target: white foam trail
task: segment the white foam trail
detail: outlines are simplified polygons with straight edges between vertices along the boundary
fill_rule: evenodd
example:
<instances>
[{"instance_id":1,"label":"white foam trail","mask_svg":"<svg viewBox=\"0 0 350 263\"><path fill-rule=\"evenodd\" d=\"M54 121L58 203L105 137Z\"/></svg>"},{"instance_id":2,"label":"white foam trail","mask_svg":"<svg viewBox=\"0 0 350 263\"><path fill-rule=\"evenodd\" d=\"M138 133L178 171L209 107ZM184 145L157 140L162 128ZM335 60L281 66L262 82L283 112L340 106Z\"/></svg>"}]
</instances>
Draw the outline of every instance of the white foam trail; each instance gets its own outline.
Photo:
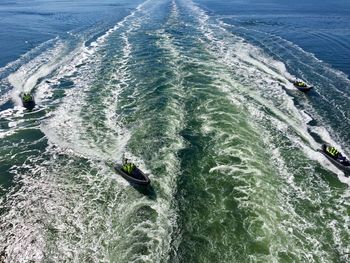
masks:
<instances>
[{"instance_id":1,"label":"white foam trail","mask_svg":"<svg viewBox=\"0 0 350 263\"><path fill-rule=\"evenodd\" d=\"M276 80L288 83L286 87L293 88L289 81L292 77L287 71L285 65L281 62L269 58L258 48L247 43L241 38L233 35L219 25L209 24L210 17L202 10L191 2L187 3L197 15L201 30L206 37L211 46L207 48L213 51L213 55L218 56L222 63L232 68L237 73L243 76L250 75L249 79L250 83L243 83L252 87L249 92L249 96L272 111L276 116L294 130L299 136L307 141L309 146L300 143L308 156L313 157L315 152L320 146L311 136L308 132L308 128L307 124L311 117L306 117L305 112L297 110L292 99L279 87L279 83ZM271 97L263 98L266 94L275 97L282 101L277 106L274 101L269 99ZM215 36L222 34L226 36L224 41L219 37ZM225 75L224 79L230 82L230 77ZM334 141L328 137L326 141L330 142ZM337 170L336 174L343 174ZM325 165L328 170L330 165ZM225 42L231 39L229 44ZM236 85L233 81L230 85Z\"/></svg>"},{"instance_id":2,"label":"white foam trail","mask_svg":"<svg viewBox=\"0 0 350 263\"><path fill-rule=\"evenodd\" d=\"M308 69L319 78L324 80L323 83L330 83L328 86L345 98L350 99L348 92L340 90L334 85L332 84L332 80L328 79L329 74L322 74L322 72L326 72L333 76L337 76L338 78L337 82L344 82L345 85L350 85L350 80L346 74L338 70L332 68L328 65L324 63L313 54L305 51L297 45L277 35L260 31L255 29L246 29L246 30L256 32L260 34L263 34L270 38L276 39L275 43L276 42L280 42L284 44L277 45L281 48L298 62L299 64ZM287 72L284 74L289 80L293 80L296 78ZM229 25L221 21L220 20L220 24L227 28L228 27L234 27L233 25ZM316 71L312 64L316 65L321 66L321 70ZM270 49L267 45L256 39L258 41L265 47L268 49ZM322 94L320 94L325 101L330 101ZM302 71L300 73L305 80L308 76L304 76ZM305 62L305 61L312 62L309 64ZM315 90L319 91L315 86ZM274 54L276 52L270 51ZM335 104L334 107L338 107Z\"/></svg>"},{"instance_id":3,"label":"white foam trail","mask_svg":"<svg viewBox=\"0 0 350 263\"><path fill-rule=\"evenodd\" d=\"M132 24L129 29L126 29L126 33L121 33L125 42L123 52L123 56L119 64L118 69L111 81L119 80L118 87L113 87L112 96L106 98L104 104L107 105L105 110L107 126L123 140L117 143L113 141L116 152L110 152L106 153L102 152L98 145L93 145L85 139L84 140L81 133L84 129L85 125L78 114L85 103L86 97L85 93L89 87L89 80L94 73L90 72L86 72L81 78L75 78L75 89L67 92L62 104L55 113L55 116L48 122L42 125L42 129L52 142L56 143L64 148L69 148L85 156L89 156L92 158L111 158L107 155L120 156L127 143L130 133L116 124L115 108L117 104L118 97L121 91L128 86L128 75L126 66L130 57L131 47L126 36L133 30L137 30L136 24L141 25L141 21L137 22L136 16L138 12L142 12L143 8L151 1L146 1L138 7L115 26L109 30L95 41L91 43L89 47L82 47L80 53L76 52L73 61L59 70L56 79L73 75L72 72L78 71L74 66L83 63L90 63L99 64L99 59L96 53L106 42L111 34L122 28L129 27L128 23ZM45 91L48 85L42 85Z\"/></svg>"},{"instance_id":4,"label":"white foam trail","mask_svg":"<svg viewBox=\"0 0 350 263\"><path fill-rule=\"evenodd\" d=\"M5 75L11 73L11 71L15 70L22 65L29 62L31 59L39 54L44 50L46 50L53 45L54 45L59 41L58 37L54 38L42 43L36 47L26 53L22 55L16 60L9 63L4 67L0 69L0 78L3 78L7 76Z\"/></svg>"},{"instance_id":5,"label":"white foam trail","mask_svg":"<svg viewBox=\"0 0 350 263\"><path fill-rule=\"evenodd\" d=\"M77 48L81 50L79 55L76 48L71 54L68 54L67 43L65 43L57 37L41 44L37 47L27 53L17 60L8 64L3 68L0 69L0 76L6 72L17 67L22 64L18 69L7 77L8 83L14 87L14 89L10 95L4 96L8 98L10 96L17 105L21 104L19 93L26 92L31 92L35 87L40 79L45 77L62 66L64 66L66 73L69 69L69 65L67 68L68 61L72 62L72 57L76 56L80 57L75 62L70 65L72 69L70 73L76 72L74 66L79 64L78 60L82 63L89 55L93 55L96 51L99 48L103 45L111 34L120 28L124 26L125 23L134 17L136 12L141 11L145 5L149 4L150 0L148 0L138 6L135 10L116 25L94 41L87 47L82 46ZM43 49L49 47L45 52L38 54ZM50 48L51 44L55 47ZM42 94L40 94L40 98L42 98ZM31 57L36 56L34 59ZM22 62L28 62L25 64ZM5 102L8 99L4 99Z\"/></svg>"},{"instance_id":6,"label":"white foam trail","mask_svg":"<svg viewBox=\"0 0 350 263\"><path fill-rule=\"evenodd\" d=\"M67 91L66 96L62 104L57 110L51 120L42 125L42 129L53 143L54 142L64 148L71 149L78 154L95 159L98 158L109 159L111 155L116 157L120 157L130 137L130 133L119 125L116 125L116 117L114 113L118 97L121 91L121 87L127 87L128 78L125 69L127 63L130 55L131 47L126 36L132 30L138 29L134 27L135 23L132 23L133 26L126 30L126 33L122 33L125 42L124 53L121 63L119 73L118 71L112 80L120 79L120 85L112 91L113 95L105 99L106 110L105 110L107 127L114 131L113 133L120 136L121 140L113 142L114 146L112 152L105 153L99 147L102 145L93 145L94 143L86 141L81 135L85 125L78 114L84 105L87 98L85 93L89 87L93 72L85 72L81 78L74 78L75 86L72 91ZM136 19L137 12L141 12L146 4L151 1L146 1L140 5L132 12L87 47L81 46L79 50L75 51L71 61L59 69L56 78L71 77L81 68L77 69L76 66L81 64L90 63L89 66L94 67L91 63L98 64L100 60L97 53L106 43L109 37L116 31L127 26ZM39 88L42 94L47 92L47 84L43 84ZM111 142L106 143L109 146Z\"/></svg>"},{"instance_id":7,"label":"white foam trail","mask_svg":"<svg viewBox=\"0 0 350 263\"><path fill-rule=\"evenodd\" d=\"M47 159L30 160L38 164L27 168L24 164L21 169L28 168L36 179L30 175L23 174L22 187L17 195L9 193L15 206L11 206L12 202L8 199L9 210L1 222L1 229L7 229L7 239L0 238L2 242L1 249L6 250L7 260L14 262L26 262L31 260L37 262L44 260L44 254L50 256L51 260L56 261L78 262L82 260L80 254L86 255L94 262L102 261L107 262L112 258L117 258L128 253L122 246L133 239L133 232L126 230L129 226L134 226L137 231L144 232L145 237L154 235L151 242L146 242L150 248L155 247L155 253L160 255L161 245L164 241L164 237L168 237L164 223L168 216L158 216L156 222L144 222L139 225L131 224L123 221L134 216L139 208L153 209L156 213L161 214L169 208L161 203L148 200L146 196L134 196L136 191L104 164L100 165L100 160L109 160L116 149L122 152L131 134L123 127L116 131L117 126L113 121L116 116L110 112L106 112L108 128L113 129L113 133L107 132L106 137L115 138L110 143L111 151L107 151L86 135L87 126L80 113L89 101L87 95L98 69L101 58L98 51L105 45L110 35L118 29L124 29L134 18L136 12L143 12L143 6L152 1L146 1L116 26L89 46L76 49L73 56L68 59L69 63L57 67L50 83L42 83L37 86L38 96L42 99L49 95L51 82L57 84L60 78L66 77L74 82L74 87L66 91L66 95L53 113L51 118L41 123L41 130L45 133L49 146L44 154L51 157ZM131 46L125 37L124 57L121 63L125 66L130 56ZM116 73L122 84L126 84L128 80L127 68L123 67L122 71ZM50 240L44 238L52 229L59 235L68 239ZM16 83L17 79L12 76L11 80L14 84L30 87L33 80ZM133 160L145 171L147 171L142 162L133 155ZM73 181L69 182L70 174L75 174L72 178L81 180L82 184L77 184ZM107 241L111 246L118 245L111 251L104 248ZM108 207L93 205L99 203L99 197ZM80 170L73 162L81 159ZM86 159L90 162L91 170L86 170ZM119 90L115 90L113 99L118 99ZM5 222L11 222L14 226L9 229ZM104 230L93 230L98 226L103 226ZM30 205L17 199L23 197ZM75 67L85 62L87 66ZM115 226L115 220L121 221L119 225ZM144 256L145 260L150 260L151 256ZM109 200L102 200L107 196L112 198ZM38 219L48 221L36 223ZM112 110L115 104L107 106ZM137 247L136 243L127 247ZM108 196L102 191L109 191ZM115 144L118 140L122 145ZM156 230L150 229L150 224ZM32 207L36 209L26 209ZM54 249L49 248L54 245Z\"/></svg>"},{"instance_id":8,"label":"white foam trail","mask_svg":"<svg viewBox=\"0 0 350 263\"><path fill-rule=\"evenodd\" d=\"M59 66L64 61L59 61L66 48L63 42L61 42L56 45L54 49L48 51L40 55L33 60L26 64L22 66L14 73L8 76L8 80L11 85L21 92L30 92L34 88L37 83L39 79L46 76Z\"/></svg>"},{"instance_id":9,"label":"white foam trail","mask_svg":"<svg viewBox=\"0 0 350 263\"><path fill-rule=\"evenodd\" d=\"M322 241L303 231L316 227L299 213L296 203L295 196L316 206L321 199L333 200L334 192L326 181L320 180L316 185L325 191L322 198L312 189L305 189L305 185L301 184L295 176L300 174L297 169L302 170L304 175L310 172L310 176L315 176L317 167L314 162L310 162L310 166L305 162L305 167L293 167L293 163L282 154L287 151L289 147L302 155L294 157L297 162L303 163L302 158L307 157L306 161L317 160L325 168L335 173L344 182L341 172L323 158L320 154L315 151L320 146L308 132L308 122L312 119L309 115L297 109L292 99L278 86L279 82L288 82L290 77L286 72L284 64L280 63L266 57L262 51L216 25L202 10L189 1L182 1L184 5L192 10L198 20L199 28L204 39L199 39L216 61L209 66L218 76L218 80L212 87L224 92L235 107L241 107L241 115L246 114L253 118L249 124L261 132L261 136L265 141L264 145L269 148L269 152L278 178L262 177L265 179L276 180L282 189L268 189L276 195L273 199L268 193L262 197L267 202L272 202L265 205L260 203L257 185L249 185L251 181L250 177L245 178L245 184L241 191L244 195L250 196L246 199L242 198L239 202L244 208L255 208L260 211L262 207L265 212L272 216L260 215L260 221L264 222L263 233L250 232L253 237L259 234L263 237L269 236L276 231L277 224L279 235L288 239L290 244L272 243L268 250L270 254L263 257L265 262L277 262L278 257L276 253L280 251L288 251L300 259L312 258L313 254L327 262L333 257L327 252L320 249ZM218 120L207 115L202 117L206 125L204 132L217 135L218 148L226 150L217 151L217 155L246 157L244 151L237 149L228 149L222 144L223 137L229 141L235 139L230 135L225 135L225 131L219 129ZM341 253L345 248L338 233L348 230L340 225L332 228L334 233L333 243L340 247L337 252ZM225 166L219 165L212 168L211 172L223 170L233 176L242 168L238 166ZM260 172L250 171L245 167L243 174L248 170L258 179L266 171ZM276 212L288 216L288 220L281 220L277 217L273 217ZM299 249L298 243L307 243L312 249ZM288 142L288 146L276 145L276 141L282 140ZM239 77L239 85L233 79L232 74ZM336 210L327 211L335 217ZM265 182L260 182L260 187L265 186ZM347 212L337 215L338 219ZM249 158L244 158L244 162L249 162ZM251 152L247 157L255 155ZM255 222L248 222L253 226ZM225 122L225 127L230 124ZM241 175L238 180L243 180ZM297 232L291 234L291 230ZM227 65L231 71L227 70Z\"/></svg>"}]
</instances>

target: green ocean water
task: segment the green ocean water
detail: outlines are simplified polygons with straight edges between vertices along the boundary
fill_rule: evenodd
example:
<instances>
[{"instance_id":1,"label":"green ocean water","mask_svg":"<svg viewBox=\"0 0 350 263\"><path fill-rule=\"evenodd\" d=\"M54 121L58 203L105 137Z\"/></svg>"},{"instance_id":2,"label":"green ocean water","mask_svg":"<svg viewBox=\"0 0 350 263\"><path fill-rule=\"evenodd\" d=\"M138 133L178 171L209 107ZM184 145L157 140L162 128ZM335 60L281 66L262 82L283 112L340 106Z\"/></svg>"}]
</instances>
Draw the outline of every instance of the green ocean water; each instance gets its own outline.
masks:
<instances>
[{"instance_id":1,"label":"green ocean water","mask_svg":"<svg viewBox=\"0 0 350 263\"><path fill-rule=\"evenodd\" d=\"M349 154L349 80L346 75L285 38L259 28L246 27L247 23L226 14L220 15L205 1L169 0L149 0L121 10L117 20L106 24L98 23L98 30L82 29L82 33L71 31L65 38L60 35L43 43L1 69L0 158L0 250L1 260L7 262L348 262L350 250L349 211L349 180L344 173L329 163L317 150L323 142L332 143L344 152ZM149 175L152 183L148 189L132 186L113 171L113 165L124 154ZM29 113L20 106L19 94L24 91L33 91L38 107ZM295 78L302 78L316 87L308 96L297 91L289 81Z\"/></svg>"}]
</instances>

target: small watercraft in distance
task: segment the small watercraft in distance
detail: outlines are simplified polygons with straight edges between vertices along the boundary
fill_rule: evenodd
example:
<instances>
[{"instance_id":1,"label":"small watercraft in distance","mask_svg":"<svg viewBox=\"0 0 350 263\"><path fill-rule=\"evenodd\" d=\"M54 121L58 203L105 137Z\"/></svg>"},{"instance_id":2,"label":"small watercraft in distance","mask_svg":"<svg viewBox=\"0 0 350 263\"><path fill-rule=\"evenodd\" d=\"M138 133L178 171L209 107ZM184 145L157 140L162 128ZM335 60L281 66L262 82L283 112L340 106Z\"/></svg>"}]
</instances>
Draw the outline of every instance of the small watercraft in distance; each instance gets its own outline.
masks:
<instances>
[{"instance_id":1,"label":"small watercraft in distance","mask_svg":"<svg viewBox=\"0 0 350 263\"><path fill-rule=\"evenodd\" d=\"M303 92L307 92L311 90L313 88L312 86L308 86L307 84L302 81L299 81L297 80L292 82L295 87L299 90Z\"/></svg>"}]
</instances>

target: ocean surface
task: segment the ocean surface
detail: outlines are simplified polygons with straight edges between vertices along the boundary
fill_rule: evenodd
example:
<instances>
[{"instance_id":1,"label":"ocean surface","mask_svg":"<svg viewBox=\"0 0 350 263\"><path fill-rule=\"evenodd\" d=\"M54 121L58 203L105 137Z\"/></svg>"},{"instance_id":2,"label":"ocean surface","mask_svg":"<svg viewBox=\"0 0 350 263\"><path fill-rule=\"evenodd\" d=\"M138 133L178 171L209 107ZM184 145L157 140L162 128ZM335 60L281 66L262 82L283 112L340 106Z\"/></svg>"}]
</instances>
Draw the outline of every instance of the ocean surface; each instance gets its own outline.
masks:
<instances>
[{"instance_id":1,"label":"ocean surface","mask_svg":"<svg viewBox=\"0 0 350 263\"><path fill-rule=\"evenodd\" d=\"M101 0L34 0L0 1L0 262L172 262L176 263L315 262L350 262L350 179L317 151L323 143L331 144L350 157L350 1L280 0ZM113 164L120 161L124 154L150 176L151 187L143 188L131 185L113 171ZM33 93L37 106L32 112L22 107L20 96L24 92ZM290 82L299 78L315 88L306 94L298 91Z\"/></svg>"}]
</instances>

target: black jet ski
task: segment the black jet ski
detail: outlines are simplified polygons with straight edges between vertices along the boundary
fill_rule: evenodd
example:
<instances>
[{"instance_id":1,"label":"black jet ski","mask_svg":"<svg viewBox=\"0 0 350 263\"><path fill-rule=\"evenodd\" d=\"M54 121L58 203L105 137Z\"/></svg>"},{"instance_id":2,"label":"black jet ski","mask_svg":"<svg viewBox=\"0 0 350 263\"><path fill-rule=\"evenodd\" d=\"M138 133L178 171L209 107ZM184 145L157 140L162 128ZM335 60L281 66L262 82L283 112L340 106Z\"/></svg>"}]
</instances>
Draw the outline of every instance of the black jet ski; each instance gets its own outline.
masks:
<instances>
[{"instance_id":1,"label":"black jet ski","mask_svg":"<svg viewBox=\"0 0 350 263\"><path fill-rule=\"evenodd\" d=\"M125 179L131 183L135 183L134 184L146 186L150 184L150 180L147 175L144 174L141 170L136 167L134 169L131 174L126 173L122 168L122 165L118 164L114 166L115 171L118 173Z\"/></svg>"},{"instance_id":2,"label":"black jet ski","mask_svg":"<svg viewBox=\"0 0 350 263\"><path fill-rule=\"evenodd\" d=\"M23 106L24 107L29 110L31 110L35 107L35 103L34 99L32 95L27 93L23 93L25 94L22 94L21 98Z\"/></svg>"},{"instance_id":3,"label":"black jet ski","mask_svg":"<svg viewBox=\"0 0 350 263\"><path fill-rule=\"evenodd\" d=\"M322 144L322 149L318 149L319 152L321 153L330 161L337 167L342 170L346 172L350 172L350 162L348 159L344 159L342 161L339 157L341 157L345 158L344 156L339 153L339 154L338 158L335 158L333 157L326 151L327 147L331 147L328 145L324 144L323 146Z\"/></svg>"},{"instance_id":4,"label":"black jet ski","mask_svg":"<svg viewBox=\"0 0 350 263\"><path fill-rule=\"evenodd\" d=\"M307 92L311 90L314 87L310 86L309 86L305 83L301 81L294 81L292 82L295 87L299 90L303 92Z\"/></svg>"}]
</instances>

